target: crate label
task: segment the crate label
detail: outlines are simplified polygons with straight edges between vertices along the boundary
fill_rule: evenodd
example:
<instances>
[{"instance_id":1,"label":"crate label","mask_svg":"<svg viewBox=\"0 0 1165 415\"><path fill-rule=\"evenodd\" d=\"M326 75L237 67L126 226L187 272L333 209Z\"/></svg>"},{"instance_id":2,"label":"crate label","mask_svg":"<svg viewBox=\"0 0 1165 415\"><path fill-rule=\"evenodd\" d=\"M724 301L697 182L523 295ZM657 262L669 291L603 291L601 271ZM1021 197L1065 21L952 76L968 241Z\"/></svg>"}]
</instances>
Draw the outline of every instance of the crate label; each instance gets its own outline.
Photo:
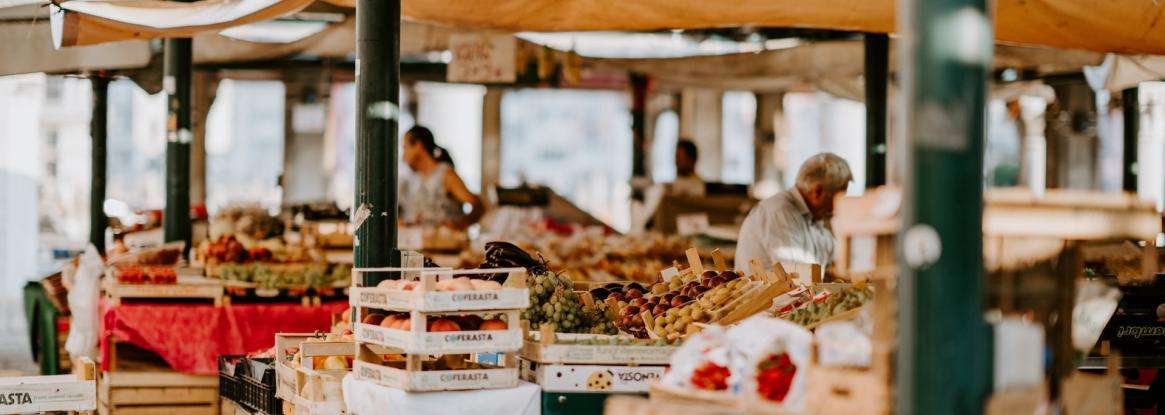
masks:
<instances>
[{"instance_id":1,"label":"crate label","mask_svg":"<svg viewBox=\"0 0 1165 415\"><path fill-rule=\"evenodd\" d=\"M359 301L363 304L386 304L388 301L388 295L384 293L380 293L367 291L361 291L359 297Z\"/></svg>"},{"instance_id":2,"label":"crate label","mask_svg":"<svg viewBox=\"0 0 1165 415\"><path fill-rule=\"evenodd\" d=\"M1165 326L1145 326L1123 325L1117 329L1116 338L1128 338L1139 339L1143 337L1158 337L1165 336Z\"/></svg>"},{"instance_id":3,"label":"crate label","mask_svg":"<svg viewBox=\"0 0 1165 415\"><path fill-rule=\"evenodd\" d=\"M495 388L510 387L516 385L518 376L516 369L489 369L427 372L412 372L412 390L438 390Z\"/></svg>"},{"instance_id":4,"label":"crate label","mask_svg":"<svg viewBox=\"0 0 1165 415\"><path fill-rule=\"evenodd\" d=\"M526 380L539 383L546 392L647 392L651 383L658 382L665 372L665 366L623 366L591 365L540 365L530 362L523 362L523 376Z\"/></svg>"},{"instance_id":5,"label":"crate label","mask_svg":"<svg viewBox=\"0 0 1165 415\"><path fill-rule=\"evenodd\" d=\"M383 380L380 372L374 368L363 365L359 365L357 372L360 377L365 379L377 381Z\"/></svg>"},{"instance_id":6,"label":"crate label","mask_svg":"<svg viewBox=\"0 0 1165 415\"><path fill-rule=\"evenodd\" d=\"M59 411L84 411L96 409L96 381L84 381L78 380L72 375L56 375L54 376L16 377L0 379L0 413L21 413Z\"/></svg>"},{"instance_id":7,"label":"crate label","mask_svg":"<svg viewBox=\"0 0 1165 415\"><path fill-rule=\"evenodd\" d=\"M439 292L426 292L421 304L416 305L417 310L428 311L482 310L524 308L529 307L529 291L525 289L516 289L511 288L494 291Z\"/></svg>"}]
</instances>

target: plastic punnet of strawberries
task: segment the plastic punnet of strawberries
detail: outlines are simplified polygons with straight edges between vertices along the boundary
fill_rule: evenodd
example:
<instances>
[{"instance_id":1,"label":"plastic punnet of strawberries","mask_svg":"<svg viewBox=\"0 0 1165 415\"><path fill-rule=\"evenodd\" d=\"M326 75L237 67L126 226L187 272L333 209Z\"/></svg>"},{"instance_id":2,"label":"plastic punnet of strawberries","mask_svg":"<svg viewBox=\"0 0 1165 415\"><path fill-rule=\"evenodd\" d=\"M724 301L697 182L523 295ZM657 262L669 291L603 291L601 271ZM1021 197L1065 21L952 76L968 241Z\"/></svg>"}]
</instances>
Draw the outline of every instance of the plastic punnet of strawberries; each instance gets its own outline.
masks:
<instances>
[{"instance_id":1,"label":"plastic punnet of strawberries","mask_svg":"<svg viewBox=\"0 0 1165 415\"><path fill-rule=\"evenodd\" d=\"M789 391L797 369L786 352L778 355L771 355L766 359L758 364L756 380L758 394L766 400L777 402L783 401Z\"/></svg>"},{"instance_id":2,"label":"plastic punnet of strawberries","mask_svg":"<svg viewBox=\"0 0 1165 415\"><path fill-rule=\"evenodd\" d=\"M710 362L705 362L693 372L690 379L691 384L697 388L707 390L726 390L728 387L727 381L731 373L726 367Z\"/></svg>"}]
</instances>

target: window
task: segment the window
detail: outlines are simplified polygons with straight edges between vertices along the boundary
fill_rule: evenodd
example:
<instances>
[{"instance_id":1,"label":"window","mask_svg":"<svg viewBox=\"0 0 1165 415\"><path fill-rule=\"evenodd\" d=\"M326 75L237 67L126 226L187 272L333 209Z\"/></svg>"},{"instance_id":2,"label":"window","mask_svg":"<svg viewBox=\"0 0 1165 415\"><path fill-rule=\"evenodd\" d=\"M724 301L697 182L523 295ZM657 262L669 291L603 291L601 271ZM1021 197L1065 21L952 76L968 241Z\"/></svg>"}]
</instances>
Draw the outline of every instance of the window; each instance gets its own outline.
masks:
<instances>
[{"instance_id":1,"label":"window","mask_svg":"<svg viewBox=\"0 0 1165 415\"><path fill-rule=\"evenodd\" d=\"M354 82L332 85L328 107L329 112L325 135L326 151L324 165L329 171L328 197L344 210L351 207L355 200L354 188L355 184L356 96L356 90ZM399 144L405 132L415 124L414 117L408 110L407 102L415 98L409 95L406 88L400 90L400 117L398 125L398 154L401 154ZM407 174L408 168L402 163L398 163L398 175Z\"/></svg>"},{"instance_id":2,"label":"window","mask_svg":"<svg viewBox=\"0 0 1165 415\"><path fill-rule=\"evenodd\" d=\"M527 182L545 185L619 231L626 231L630 226L631 125L628 96L624 93L607 91L554 90L529 89L504 93L502 104L502 154L500 180L503 186L515 186Z\"/></svg>"},{"instance_id":3,"label":"window","mask_svg":"<svg viewBox=\"0 0 1165 415\"><path fill-rule=\"evenodd\" d=\"M116 200L115 205L124 206L128 210L162 209L165 202L164 184L165 120L166 116L165 93L151 95L140 89L132 80L119 79L109 83L108 100L107 182L107 199ZM125 214L130 212L112 212L116 214Z\"/></svg>"},{"instance_id":4,"label":"window","mask_svg":"<svg viewBox=\"0 0 1165 415\"><path fill-rule=\"evenodd\" d=\"M784 100L785 116L789 134L784 151L785 165L790 169L783 174L785 188L791 188L794 183L797 171L807 158L821 152L833 152L847 161L854 178L848 190L848 194L857 195L863 192L865 184L865 113L863 104L855 101L834 97L825 93L787 93Z\"/></svg>"},{"instance_id":5,"label":"window","mask_svg":"<svg viewBox=\"0 0 1165 415\"><path fill-rule=\"evenodd\" d=\"M281 81L254 81L224 80L220 83L216 98L207 116L206 135L206 167L207 207L212 212L234 203L258 203L270 209L280 207L281 195L277 185L279 176L283 168L284 120L285 91Z\"/></svg>"},{"instance_id":6,"label":"window","mask_svg":"<svg viewBox=\"0 0 1165 415\"><path fill-rule=\"evenodd\" d=\"M721 178L724 183L751 184L754 180L754 175L756 108L756 97L752 92L744 91L728 91L723 94L722 101L722 149L721 153L723 158Z\"/></svg>"},{"instance_id":7,"label":"window","mask_svg":"<svg viewBox=\"0 0 1165 415\"><path fill-rule=\"evenodd\" d=\"M479 85L432 83L419 83L416 88L418 103L417 123L425 126L433 132L437 144L450 152L457 172L471 192L480 193L481 175L482 110L485 87Z\"/></svg>"},{"instance_id":8,"label":"window","mask_svg":"<svg viewBox=\"0 0 1165 415\"><path fill-rule=\"evenodd\" d=\"M653 137L651 147L651 167L653 180L657 183L667 183L672 181L676 178L675 157L675 151L679 134L679 117L674 110L666 110L657 116L653 128Z\"/></svg>"}]
</instances>

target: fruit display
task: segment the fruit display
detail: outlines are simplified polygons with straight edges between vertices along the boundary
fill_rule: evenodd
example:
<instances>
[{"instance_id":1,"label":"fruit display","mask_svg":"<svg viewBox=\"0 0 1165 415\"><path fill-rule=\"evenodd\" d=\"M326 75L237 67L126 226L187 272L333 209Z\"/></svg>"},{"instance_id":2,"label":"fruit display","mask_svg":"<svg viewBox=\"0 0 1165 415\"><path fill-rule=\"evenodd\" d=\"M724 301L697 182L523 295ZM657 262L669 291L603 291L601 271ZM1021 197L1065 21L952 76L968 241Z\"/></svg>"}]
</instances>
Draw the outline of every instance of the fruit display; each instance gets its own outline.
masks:
<instances>
[{"instance_id":1,"label":"fruit display","mask_svg":"<svg viewBox=\"0 0 1165 415\"><path fill-rule=\"evenodd\" d=\"M746 297L745 293L761 287L763 283L741 279L736 279L713 286L699 295L697 300L688 300L692 297L681 294L672 298L671 304L657 304L653 309L652 314L654 325L651 330L656 336L673 340L683 335L693 333L699 330L697 323L705 323L718 320L731 311L734 301ZM660 300L666 300L667 293ZM690 288L689 292L696 290Z\"/></svg>"},{"instance_id":2,"label":"fruit display","mask_svg":"<svg viewBox=\"0 0 1165 415\"><path fill-rule=\"evenodd\" d=\"M739 290L749 285L749 281L742 278L741 274L731 271L716 271L708 270L697 279L689 273L676 275L667 281L653 284L647 293L642 292L639 287L629 283L622 291L612 291L610 286L600 287L609 292L605 302L615 305L619 311L616 323L619 328L638 337L647 338L649 334L642 315L645 311L650 313L655 324L652 331L656 336L673 340L679 336L688 333L688 327L694 322L707 322L720 316L713 311L727 312L721 308L740 294Z\"/></svg>"},{"instance_id":3,"label":"fruit display","mask_svg":"<svg viewBox=\"0 0 1165 415\"><path fill-rule=\"evenodd\" d=\"M123 284L177 284L177 276L175 268L168 266L123 265L115 268L114 274L118 283Z\"/></svg>"},{"instance_id":4,"label":"fruit display","mask_svg":"<svg viewBox=\"0 0 1165 415\"><path fill-rule=\"evenodd\" d=\"M288 244L279 238L255 240L238 235L224 235L212 240L203 241L196 252L196 257L208 265L215 265L225 263L249 263L253 262L272 263L292 263L317 262L320 255L307 247Z\"/></svg>"},{"instance_id":5,"label":"fruit display","mask_svg":"<svg viewBox=\"0 0 1165 415\"><path fill-rule=\"evenodd\" d=\"M176 268L181 258L181 254L184 243L178 242L112 256L108 263L113 276L119 284L163 284L168 285L177 283L177 273Z\"/></svg>"},{"instance_id":6,"label":"fruit display","mask_svg":"<svg viewBox=\"0 0 1165 415\"><path fill-rule=\"evenodd\" d=\"M342 264L307 263L284 264L270 263L224 263L215 268L217 277L224 281L228 281L244 283L253 283L258 288L317 288L329 288L339 285L346 285L350 278L350 265Z\"/></svg>"},{"instance_id":7,"label":"fruit display","mask_svg":"<svg viewBox=\"0 0 1165 415\"><path fill-rule=\"evenodd\" d=\"M563 275L546 272L541 274L528 274L527 279L531 307L525 310L522 315L525 320L529 321L531 329L538 330L543 325L551 325L556 333L570 333L617 334L616 326L612 320L609 306L600 302L595 302L590 305L584 305L581 296L573 290L573 282Z\"/></svg>"},{"instance_id":8,"label":"fruit display","mask_svg":"<svg viewBox=\"0 0 1165 415\"><path fill-rule=\"evenodd\" d=\"M551 232L533 232L529 234L507 234L507 239L515 242L509 245L515 249L538 253L550 271L561 273L576 281L610 282L615 281L636 281L644 283L654 282L661 271L670 266L672 261L676 259L675 253L682 251L689 241L679 237L656 234L610 235L596 228L578 232L566 236ZM490 263L489 247L496 242L489 242L484 245L484 251L477 253L470 252L463 256L463 262L470 264L478 263L473 258L485 258L483 263Z\"/></svg>"},{"instance_id":9,"label":"fruit display","mask_svg":"<svg viewBox=\"0 0 1165 415\"><path fill-rule=\"evenodd\" d=\"M774 314L778 317L808 327L813 327L823 321L861 307L873 298L873 294L869 286L858 287L850 286L835 292L823 290L811 296L808 301L794 302L778 309Z\"/></svg>"}]
</instances>

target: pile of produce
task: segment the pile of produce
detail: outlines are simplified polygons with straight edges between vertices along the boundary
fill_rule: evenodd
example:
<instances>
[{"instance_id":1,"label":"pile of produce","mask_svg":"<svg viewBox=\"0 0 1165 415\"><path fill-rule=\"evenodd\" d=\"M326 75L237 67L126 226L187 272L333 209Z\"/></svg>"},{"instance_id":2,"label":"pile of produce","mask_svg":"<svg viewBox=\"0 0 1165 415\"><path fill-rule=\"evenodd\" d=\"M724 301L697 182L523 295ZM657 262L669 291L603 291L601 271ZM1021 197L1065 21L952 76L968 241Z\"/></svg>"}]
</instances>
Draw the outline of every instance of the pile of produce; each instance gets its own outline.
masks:
<instances>
[{"instance_id":1,"label":"pile of produce","mask_svg":"<svg viewBox=\"0 0 1165 415\"><path fill-rule=\"evenodd\" d=\"M118 283L125 284L177 284L177 278L176 267L181 257L183 243L171 243L130 253L124 253L110 259L109 264Z\"/></svg>"},{"instance_id":2,"label":"pile of produce","mask_svg":"<svg viewBox=\"0 0 1165 415\"><path fill-rule=\"evenodd\" d=\"M751 284L738 273L731 271L718 272L709 270L697 278L688 273L674 276L669 281L653 284L649 293L644 294L631 283L622 292L612 291L610 286L602 287L608 293L604 301L619 310L616 326L620 329L641 338L649 337L642 313L647 310L653 316L655 325L651 331L659 337L674 340L680 336L699 330L692 323L714 321L731 310L728 306L732 300L740 298L747 288L754 288L757 284Z\"/></svg>"},{"instance_id":3,"label":"pile of produce","mask_svg":"<svg viewBox=\"0 0 1165 415\"><path fill-rule=\"evenodd\" d=\"M326 264L319 259L318 253L306 247L286 244L279 238L275 238L255 241L241 235L223 235L213 241L204 241L196 252L196 256L206 264L208 276L226 281L255 284L257 288L269 289L278 288L324 288L347 284L350 279L351 267L346 264Z\"/></svg>"},{"instance_id":4,"label":"pile of produce","mask_svg":"<svg viewBox=\"0 0 1165 415\"><path fill-rule=\"evenodd\" d=\"M466 314L464 315L450 315L430 316L426 317L426 331L431 332L496 330L509 330L509 325L504 315L500 314L484 318L476 314ZM413 329L409 313L398 313L373 311L364 316L361 323L407 331Z\"/></svg>"},{"instance_id":5,"label":"pile of produce","mask_svg":"<svg viewBox=\"0 0 1165 415\"><path fill-rule=\"evenodd\" d=\"M305 263L289 264L247 263L248 264L226 263L217 266L217 276L224 281L229 281L255 284L256 288L267 289L290 288L304 289L311 288L317 289L334 287L338 285L347 285L351 274L351 266L344 264Z\"/></svg>"},{"instance_id":6,"label":"pile of produce","mask_svg":"<svg viewBox=\"0 0 1165 415\"><path fill-rule=\"evenodd\" d=\"M584 306L580 297L573 289L573 282L564 276L547 272L540 274L528 274L527 283L530 293L530 307L523 311L523 318L530 322L531 329L537 330L544 324L550 324L556 333L618 334L606 305L600 302L595 302L589 306Z\"/></svg>"},{"instance_id":7,"label":"pile of produce","mask_svg":"<svg viewBox=\"0 0 1165 415\"><path fill-rule=\"evenodd\" d=\"M822 291L813 296L809 290L790 293L793 300L779 307L774 314L778 317L808 327L814 326L827 319L861 307L872 299L873 294L868 285L859 288L854 286L846 287L838 292Z\"/></svg>"},{"instance_id":8,"label":"pile of produce","mask_svg":"<svg viewBox=\"0 0 1165 415\"><path fill-rule=\"evenodd\" d=\"M170 266L150 266L127 265L117 267L115 273L117 282L121 284L177 284L177 275L175 269Z\"/></svg>"},{"instance_id":9,"label":"pile of produce","mask_svg":"<svg viewBox=\"0 0 1165 415\"><path fill-rule=\"evenodd\" d=\"M597 228L565 236L551 232L538 232L523 236L506 235L516 242L516 248L539 253L551 267L551 271L562 273L576 281L593 281L597 282L622 281L654 282L661 271L670 266L672 261L676 259L675 253L682 252L690 242L680 237L655 234L625 235L609 235ZM472 252L463 262L475 263ZM486 243L487 252L490 243Z\"/></svg>"}]
</instances>

